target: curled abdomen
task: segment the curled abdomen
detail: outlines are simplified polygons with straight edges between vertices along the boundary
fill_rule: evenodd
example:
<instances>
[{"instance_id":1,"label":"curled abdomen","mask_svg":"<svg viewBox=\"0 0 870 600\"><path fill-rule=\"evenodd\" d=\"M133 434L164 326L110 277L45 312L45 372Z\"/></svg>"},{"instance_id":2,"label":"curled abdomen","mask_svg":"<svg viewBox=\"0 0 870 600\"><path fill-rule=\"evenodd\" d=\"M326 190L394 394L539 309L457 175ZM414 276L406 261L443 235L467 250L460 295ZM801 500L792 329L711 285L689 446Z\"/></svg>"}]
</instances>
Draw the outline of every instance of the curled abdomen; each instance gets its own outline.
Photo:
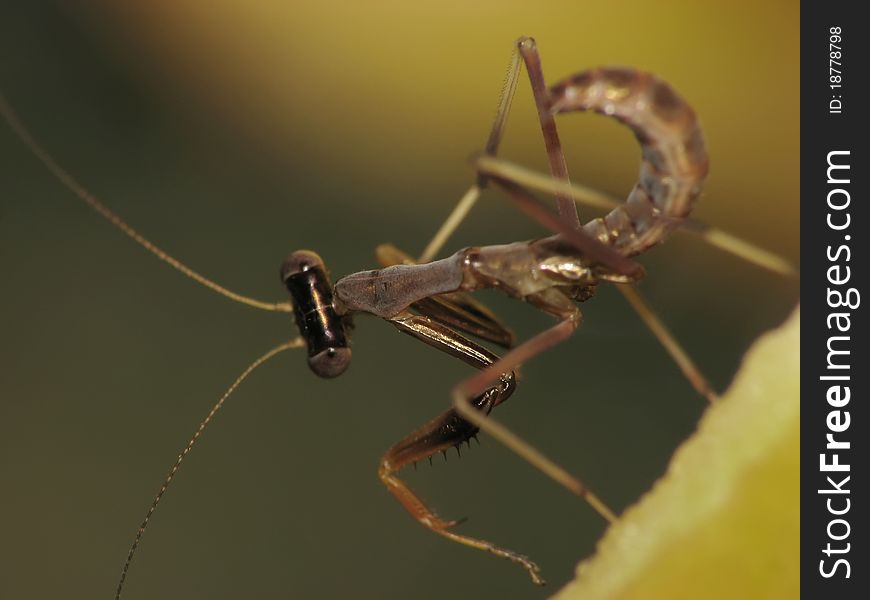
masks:
<instances>
[{"instance_id":1,"label":"curled abdomen","mask_svg":"<svg viewBox=\"0 0 870 600\"><path fill-rule=\"evenodd\" d=\"M615 208L605 217L592 220L583 227L587 232L628 256L636 255L663 240L676 225L690 213L699 194L708 170L708 158L697 118L691 107L666 83L648 73L622 68L599 68L582 72L552 87L550 91L550 107L553 114L576 111L594 111L614 118L631 128L641 145L642 157L639 180L623 204Z\"/></svg>"}]
</instances>

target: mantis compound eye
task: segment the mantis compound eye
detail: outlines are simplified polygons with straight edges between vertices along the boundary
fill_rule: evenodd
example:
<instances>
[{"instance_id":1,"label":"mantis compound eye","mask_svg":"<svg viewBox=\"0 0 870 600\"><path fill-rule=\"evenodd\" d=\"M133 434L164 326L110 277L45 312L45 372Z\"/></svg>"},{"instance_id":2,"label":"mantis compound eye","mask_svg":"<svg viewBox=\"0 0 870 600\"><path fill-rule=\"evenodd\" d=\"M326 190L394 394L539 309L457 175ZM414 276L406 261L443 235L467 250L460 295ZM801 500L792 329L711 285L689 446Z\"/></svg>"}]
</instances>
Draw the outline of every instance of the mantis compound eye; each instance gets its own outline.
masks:
<instances>
[{"instance_id":1,"label":"mantis compound eye","mask_svg":"<svg viewBox=\"0 0 870 600\"><path fill-rule=\"evenodd\" d=\"M329 347L314 355L309 355L308 362L309 366L314 373L323 378L330 378L338 376L346 370L351 360L352 354L350 347Z\"/></svg>"},{"instance_id":2,"label":"mantis compound eye","mask_svg":"<svg viewBox=\"0 0 870 600\"><path fill-rule=\"evenodd\" d=\"M290 254L283 263L281 269L281 275L282 281L287 282L288 278L302 274L313 269L318 269L324 273L326 282L329 283L329 287L331 288L326 270L325 265L321 257L313 251L307 250L299 250Z\"/></svg>"},{"instance_id":3,"label":"mantis compound eye","mask_svg":"<svg viewBox=\"0 0 870 600\"><path fill-rule=\"evenodd\" d=\"M336 377L345 371L350 363L351 355L344 317L338 315L333 304L333 287L323 261L316 253L306 250L300 250L290 254L283 264L281 270L281 276L285 286L292 297L296 322L301 336L305 339L308 350L308 365L316 375L325 378Z\"/></svg>"}]
</instances>

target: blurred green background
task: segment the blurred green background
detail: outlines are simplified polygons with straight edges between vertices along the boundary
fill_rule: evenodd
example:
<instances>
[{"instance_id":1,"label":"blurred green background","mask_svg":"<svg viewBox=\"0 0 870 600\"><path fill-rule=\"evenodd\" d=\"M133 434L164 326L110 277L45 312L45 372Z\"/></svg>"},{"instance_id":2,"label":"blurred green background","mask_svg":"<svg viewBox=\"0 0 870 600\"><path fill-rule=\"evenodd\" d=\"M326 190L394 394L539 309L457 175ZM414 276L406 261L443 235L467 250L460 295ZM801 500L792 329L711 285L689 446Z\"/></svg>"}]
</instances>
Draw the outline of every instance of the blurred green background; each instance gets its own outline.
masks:
<instances>
[{"instance_id":1,"label":"blurred green background","mask_svg":"<svg viewBox=\"0 0 870 600\"><path fill-rule=\"evenodd\" d=\"M365 2L105 2L8 3L0 23L0 87L36 137L76 177L145 234L187 264L233 289L262 299L284 299L277 272L286 253L298 248L318 249L336 276L374 266L372 249L384 241L418 253L472 178L466 159L484 144L514 38L535 35L549 82L599 63L629 65L653 71L679 89L701 115L711 157L711 178L695 215L799 262L799 8L797 2ZM321 382L308 371L301 351L272 361L242 386L193 453L153 519L131 571L125 597L544 598L569 578L577 560L590 554L604 527L598 515L488 438L458 459L408 472L407 479L447 517L470 517L463 530L528 554L539 562L552 586L537 590L516 566L433 536L411 520L378 482L375 469L383 450L448 405L448 388L469 370L374 319L358 318L352 369L340 379ZM3 275L0 315L0 509L0 596L7 598L109 598L136 527L170 464L212 404L249 361L294 333L290 319L232 304L177 275L110 227L58 184L4 125L0 127L0 263ZM519 392L497 412L504 422L584 479L617 511L632 503L661 474L674 447L691 431L705 406L617 293L605 288L583 308L587 322L571 342L525 366ZM641 288L719 389L725 389L751 339L783 319L798 298L796 285L680 235L641 258L649 273ZM574 180L623 196L630 189L638 166L638 149L628 130L599 116L573 115L559 121ZM532 238L543 234L490 191L447 249ZM543 170L544 156L527 82L521 81L502 155ZM530 308L491 294L483 296L526 337L550 323Z\"/></svg>"}]
</instances>

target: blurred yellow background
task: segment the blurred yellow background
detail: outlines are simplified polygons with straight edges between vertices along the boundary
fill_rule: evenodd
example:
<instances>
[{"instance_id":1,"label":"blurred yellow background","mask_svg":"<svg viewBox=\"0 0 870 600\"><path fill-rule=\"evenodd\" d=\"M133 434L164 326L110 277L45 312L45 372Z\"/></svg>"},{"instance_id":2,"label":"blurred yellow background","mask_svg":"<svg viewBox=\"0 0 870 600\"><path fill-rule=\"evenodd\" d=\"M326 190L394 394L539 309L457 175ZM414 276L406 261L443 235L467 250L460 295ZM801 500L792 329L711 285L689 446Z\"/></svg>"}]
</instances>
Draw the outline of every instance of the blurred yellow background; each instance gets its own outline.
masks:
<instances>
[{"instance_id":1,"label":"blurred yellow background","mask_svg":"<svg viewBox=\"0 0 870 600\"><path fill-rule=\"evenodd\" d=\"M701 115L713 159L709 194L718 201L704 202L701 214L716 223L744 220L748 236L784 253L796 253L798 178L794 171L799 149L799 63L797 2L700 5L694 2L344 2L253 2L242 7L231 1L207 2L103 2L104 36L130 54L126 58L167 101L194 102L225 126L243 128L282 157L325 163L325 176L351 176L383 191L384 207L407 211L406 195L456 170L465 156L480 148L493 111L513 38L530 34L539 41L546 73L552 82L593 65L626 65L653 71L681 90ZM581 132L578 118L566 118L564 139L578 180L587 181L599 173L598 185L621 191L614 177L635 175L635 160L622 160L621 148L634 159L634 140L613 124L592 116L588 129ZM520 102L510 126L509 155L524 164L542 164L536 124L527 104ZM529 97L524 84L519 97Z\"/></svg>"},{"instance_id":2,"label":"blurred yellow background","mask_svg":"<svg viewBox=\"0 0 870 600\"><path fill-rule=\"evenodd\" d=\"M418 253L473 177L466 159L484 145L514 38L535 36L549 82L594 65L627 65L655 72L686 96L702 120L711 159L711 176L695 215L799 263L799 6L797 2L229 2L104 2L19 3L3 15L1 89L37 138L71 173L148 236L194 268L235 290L266 299L283 299L277 271L285 254L301 246L318 250L337 276L374 266L373 247L385 241ZM387 447L446 406L448 388L468 371L373 319L358 318L352 369L338 381L317 381L298 354L275 360L242 387L193 454L156 514L129 577L126 598L181 597L540 598L559 588L604 530L599 517L489 439L463 457L407 477L447 517L470 517L463 530L527 553L539 562L552 586L539 591L512 565L436 538L409 519L376 479L377 460ZM0 430L4 512L8 520L0 547L0 596L12 598L109 596L143 512L176 454L220 393L252 359L293 333L292 321L235 306L171 272L87 210L31 157L7 128L0 128L0 266L3 270ZM704 406L616 292L605 289L585 306L586 323L573 341L525 366L519 391L499 412L503 421L581 476L618 511L631 503L660 475L673 449L693 428ZM750 340L785 317L797 299L797 285L677 235L641 259L649 272L642 289L719 389L725 388ZM571 115L558 122L574 180L622 196L637 174L639 151L629 131L597 115ZM543 234L490 191L446 249L531 238ZM526 79L519 86L502 154L518 163L544 169L543 148ZM493 295L483 296L526 337L550 322L529 308Z\"/></svg>"}]
</instances>

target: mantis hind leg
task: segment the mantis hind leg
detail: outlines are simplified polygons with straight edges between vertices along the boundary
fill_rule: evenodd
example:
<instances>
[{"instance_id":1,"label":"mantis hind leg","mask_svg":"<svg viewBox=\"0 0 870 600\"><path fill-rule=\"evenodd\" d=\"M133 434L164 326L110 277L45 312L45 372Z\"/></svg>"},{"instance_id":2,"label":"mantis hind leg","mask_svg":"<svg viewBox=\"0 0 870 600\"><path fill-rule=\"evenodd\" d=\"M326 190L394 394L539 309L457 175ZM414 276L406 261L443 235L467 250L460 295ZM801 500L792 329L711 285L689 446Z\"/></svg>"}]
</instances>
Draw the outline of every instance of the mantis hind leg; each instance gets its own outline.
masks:
<instances>
[{"instance_id":1,"label":"mantis hind leg","mask_svg":"<svg viewBox=\"0 0 870 600\"><path fill-rule=\"evenodd\" d=\"M486 156L496 156L502 139L523 63L525 64L537 110L553 178L568 180L567 166L561 148L554 117L549 111L548 101L549 93L545 83L540 59L533 38L521 37L515 43L504 81L495 117L484 150ZM487 176L479 172L476 180L465 193L418 258L420 263L433 260L447 240L459 226L476 203L487 184ZM557 195L560 217L576 229L580 224L576 206L572 198L567 195Z\"/></svg>"}]
</instances>

